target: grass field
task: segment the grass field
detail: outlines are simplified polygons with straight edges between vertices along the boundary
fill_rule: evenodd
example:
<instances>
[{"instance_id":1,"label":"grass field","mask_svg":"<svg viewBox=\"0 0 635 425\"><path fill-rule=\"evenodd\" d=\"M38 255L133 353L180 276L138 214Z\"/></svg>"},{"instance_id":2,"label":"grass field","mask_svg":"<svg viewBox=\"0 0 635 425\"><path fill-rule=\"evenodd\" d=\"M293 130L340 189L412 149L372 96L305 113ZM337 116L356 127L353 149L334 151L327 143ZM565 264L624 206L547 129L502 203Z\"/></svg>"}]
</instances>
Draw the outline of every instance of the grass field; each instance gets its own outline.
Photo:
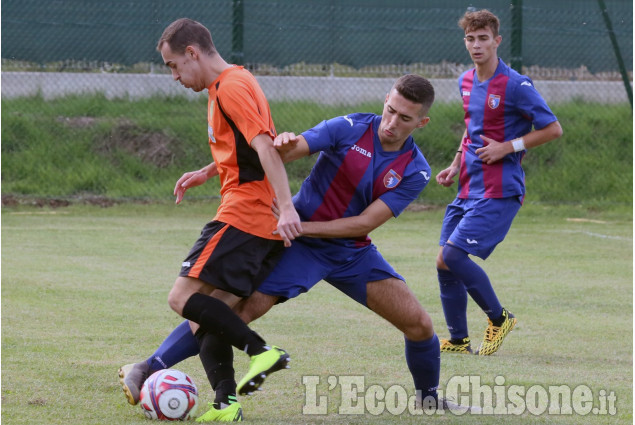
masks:
<instances>
[{"instance_id":1,"label":"grass field","mask_svg":"<svg viewBox=\"0 0 635 425\"><path fill-rule=\"evenodd\" d=\"M286 348L292 354L292 369L270 377L263 392L242 401L248 423L279 423L532 423L556 424L633 423L633 387L632 339L633 335L632 210L592 213L579 209L525 205L506 240L484 264L504 305L517 314L519 324L496 355L489 357L442 355L441 388L455 376L480 375L481 385L517 386L589 386L597 408L599 394L616 395L616 415L512 415L419 417L366 411L362 414L338 415L338 408L343 402L339 385L329 390L329 376L363 376L366 388L376 384L386 389L398 383L411 395L414 389L403 356L403 338L394 328L322 282L309 293L275 308L253 326L271 342ZM38 209L21 206L2 209L2 422L8 424L148 424L139 408L126 404L116 377L119 366L148 357L180 319L169 309L166 298L181 262L205 222L213 216L215 205L187 202L179 206L124 204L108 208L79 205L57 209ZM443 210L409 211L370 235L386 257L403 274L432 318L440 337L447 336L439 299L434 262ZM319 376L317 396L326 396L327 414L303 415L307 391L302 376ZM213 399L197 357L178 365L198 383L203 403ZM469 324L474 340L481 337L486 324L484 316L470 300ZM236 352L237 374L241 376L249 363L244 353Z\"/></svg>"}]
</instances>

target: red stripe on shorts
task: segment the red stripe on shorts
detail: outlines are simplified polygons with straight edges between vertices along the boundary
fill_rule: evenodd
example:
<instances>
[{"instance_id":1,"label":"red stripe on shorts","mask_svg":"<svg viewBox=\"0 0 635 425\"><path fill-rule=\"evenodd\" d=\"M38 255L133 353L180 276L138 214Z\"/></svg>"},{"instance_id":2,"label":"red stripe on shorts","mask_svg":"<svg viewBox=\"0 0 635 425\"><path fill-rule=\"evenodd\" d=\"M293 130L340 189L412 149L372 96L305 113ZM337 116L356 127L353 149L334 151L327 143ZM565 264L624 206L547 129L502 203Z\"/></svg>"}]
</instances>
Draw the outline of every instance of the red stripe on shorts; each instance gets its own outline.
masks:
<instances>
[{"instance_id":1,"label":"red stripe on shorts","mask_svg":"<svg viewBox=\"0 0 635 425\"><path fill-rule=\"evenodd\" d=\"M225 232L230 226L226 225L213 236L208 242L193 266L188 273L188 277L199 278L201 272L203 268L209 259Z\"/></svg>"}]
</instances>

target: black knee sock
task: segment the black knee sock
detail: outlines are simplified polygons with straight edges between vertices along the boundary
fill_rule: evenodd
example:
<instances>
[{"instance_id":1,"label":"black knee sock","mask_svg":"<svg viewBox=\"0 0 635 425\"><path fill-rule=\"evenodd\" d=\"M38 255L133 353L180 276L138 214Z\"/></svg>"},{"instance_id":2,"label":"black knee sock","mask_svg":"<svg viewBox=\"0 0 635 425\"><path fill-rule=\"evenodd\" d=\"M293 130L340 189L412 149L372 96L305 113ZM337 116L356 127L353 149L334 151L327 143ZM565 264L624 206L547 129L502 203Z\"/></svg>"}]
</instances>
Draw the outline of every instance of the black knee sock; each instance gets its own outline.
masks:
<instances>
[{"instance_id":1,"label":"black knee sock","mask_svg":"<svg viewBox=\"0 0 635 425\"><path fill-rule=\"evenodd\" d=\"M232 346L224 342L217 336L199 329L196 334L196 338L200 349L199 355L208 379L215 393L215 398L214 403L218 409L224 408L222 404L229 405L236 401L236 386L235 375L233 365L233 351Z\"/></svg>"},{"instance_id":2,"label":"black knee sock","mask_svg":"<svg viewBox=\"0 0 635 425\"><path fill-rule=\"evenodd\" d=\"M223 302L215 298L199 293L195 293L188 300L183 309L183 317L194 322L199 324L202 330L217 336L222 340L241 350L245 351L248 355L252 356L266 351L266 343L257 333L250 329L230 307Z\"/></svg>"}]
</instances>

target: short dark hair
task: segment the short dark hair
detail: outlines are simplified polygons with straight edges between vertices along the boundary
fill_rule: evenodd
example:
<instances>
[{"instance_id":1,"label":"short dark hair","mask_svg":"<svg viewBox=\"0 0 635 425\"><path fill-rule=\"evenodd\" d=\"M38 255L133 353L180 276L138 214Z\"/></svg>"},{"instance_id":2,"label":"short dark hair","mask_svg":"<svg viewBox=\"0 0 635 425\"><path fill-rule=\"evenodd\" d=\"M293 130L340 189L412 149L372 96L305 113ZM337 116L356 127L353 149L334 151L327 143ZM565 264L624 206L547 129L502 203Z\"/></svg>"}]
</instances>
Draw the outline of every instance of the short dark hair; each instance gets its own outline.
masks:
<instances>
[{"instance_id":1,"label":"short dark hair","mask_svg":"<svg viewBox=\"0 0 635 425\"><path fill-rule=\"evenodd\" d=\"M413 74L406 74L401 77L394 83L393 88L394 89L405 98L415 103L421 104L424 109L427 112L434 102L435 94L432 84L425 78L421 76Z\"/></svg>"},{"instance_id":2,"label":"short dark hair","mask_svg":"<svg viewBox=\"0 0 635 425\"><path fill-rule=\"evenodd\" d=\"M157 44L157 49L159 52L165 43L170 47L171 51L177 54L183 54L189 45L196 45L205 53L211 55L217 52L212 40L211 33L205 26L198 22L187 18L180 18L169 25L164 31Z\"/></svg>"},{"instance_id":3,"label":"short dark hair","mask_svg":"<svg viewBox=\"0 0 635 425\"><path fill-rule=\"evenodd\" d=\"M457 25L463 29L465 33L486 28L491 28L493 35L496 38L499 34L500 21L496 15L486 9L483 9L478 11L467 11L459 21Z\"/></svg>"}]
</instances>

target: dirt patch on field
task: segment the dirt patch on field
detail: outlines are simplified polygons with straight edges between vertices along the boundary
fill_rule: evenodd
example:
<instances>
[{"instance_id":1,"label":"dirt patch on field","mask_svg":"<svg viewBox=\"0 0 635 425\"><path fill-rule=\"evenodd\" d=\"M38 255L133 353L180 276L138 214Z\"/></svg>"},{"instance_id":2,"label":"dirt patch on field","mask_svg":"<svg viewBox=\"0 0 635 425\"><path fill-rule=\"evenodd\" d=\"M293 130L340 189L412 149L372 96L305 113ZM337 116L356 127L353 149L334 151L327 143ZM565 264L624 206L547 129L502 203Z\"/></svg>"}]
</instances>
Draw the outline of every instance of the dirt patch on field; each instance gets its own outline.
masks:
<instances>
[{"instance_id":1,"label":"dirt patch on field","mask_svg":"<svg viewBox=\"0 0 635 425\"><path fill-rule=\"evenodd\" d=\"M98 153L106 157L113 162L118 162L116 153L121 151L134 156L145 162L160 168L164 168L174 163L175 159L181 155L182 151L177 140L163 132L151 131L146 130L127 120L120 120L112 129L108 135L96 141L96 149Z\"/></svg>"},{"instance_id":2,"label":"dirt patch on field","mask_svg":"<svg viewBox=\"0 0 635 425\"><path fill-rule=\"evenodd\" d=\"M95 148L98 154L106 157L112 162L117 163L117 151L123 151L157 167L163 168L172 164L178 156L182 154L182 150L177 140L161 131L149 131L126 119L119 119L113 126L109 134L95 141ZM72 128L83 129L92 127L103 120L88 116L70 117L58 116L57 121L63 123Z\"/></svg>"}]
</instances>

